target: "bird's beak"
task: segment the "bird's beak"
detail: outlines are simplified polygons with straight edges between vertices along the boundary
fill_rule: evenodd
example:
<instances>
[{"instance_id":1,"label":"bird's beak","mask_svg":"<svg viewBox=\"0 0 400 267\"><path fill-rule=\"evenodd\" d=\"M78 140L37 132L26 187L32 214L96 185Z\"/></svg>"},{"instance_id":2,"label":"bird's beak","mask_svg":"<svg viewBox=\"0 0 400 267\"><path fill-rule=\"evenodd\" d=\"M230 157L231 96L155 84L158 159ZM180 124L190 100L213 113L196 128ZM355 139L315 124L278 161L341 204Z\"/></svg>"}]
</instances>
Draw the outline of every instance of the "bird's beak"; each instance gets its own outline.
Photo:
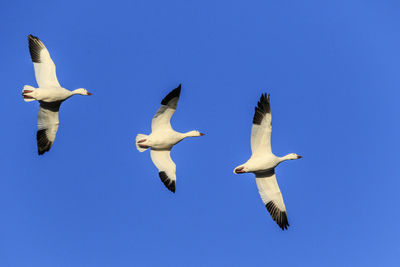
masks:
<instances>
[{"instance_id":1,"label":"bird's beak","mask_svg":"<svg viewBox=\"0 0 400 267\"><path fill-rule=\"evenodd\" d=\"M204 133L200 133L200 136L204 136L205 134Z\"/></svg>"},{"instance_id":2,"label":"bird's beak","mask_svg":"<svg viewBox=\"0 0 400 267\"><path fill-rule=\"evenodd\" d=\"M92 95L92 93L88 92L87 91L87 95Z\"/></svg>"},{"instance_id":3,"label":"bird's beak","mask_svg":"<svg viewBox=\"0 0 400 267\"><path fill-rule=\"evenodd\" d=\"M298 155L298 159L302 158L302 156Z\"/></svg>"}]
</instances>

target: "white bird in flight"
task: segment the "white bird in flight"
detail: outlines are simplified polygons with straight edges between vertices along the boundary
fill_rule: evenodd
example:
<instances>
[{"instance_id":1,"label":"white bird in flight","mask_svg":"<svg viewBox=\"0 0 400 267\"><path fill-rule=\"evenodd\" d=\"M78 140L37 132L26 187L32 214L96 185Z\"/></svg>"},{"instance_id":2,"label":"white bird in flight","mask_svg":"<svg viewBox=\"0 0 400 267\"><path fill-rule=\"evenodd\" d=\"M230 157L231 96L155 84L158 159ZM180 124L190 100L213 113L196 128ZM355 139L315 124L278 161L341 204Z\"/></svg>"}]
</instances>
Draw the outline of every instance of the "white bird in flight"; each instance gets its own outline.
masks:
<instances>
[{"instance_id":1,"label":"white bird in flight","mask_svg":"<svg viewBox=\"0 0 400 267\"><path fill-rule=\"evenodd\" d=\"M38 89L28 85L24 86L22 93L23 99L27 102L38 100L40 104L38 115L38 125L37 138L38 154L41 155L50 150L51 147L55 139L59 123L59 110L61 103L73 95L92 95L86 89L80 88L73 91L70 91L62 87L57 80L55 63L53 62L47 49L38 37L30 35L28 37L30 54L33 62L36 80L38 85Z\"/></svg>"},{"instance_id":2,"label":"white bird in flight","mask_svg":"<svg viewBox=\"0 0 400 267\"><path fill-rule=\"evenodd\" d=\"M159 171L159 177L167 188L171 191L175 193L176 183L176 166L170 156L170 151L173 146L187 137L194 137L203 136L204 134L196 130L185 133L176 132L171 126L170 121L171 117L175 113L181 90L181 85L170 92L161 102L161 106L153 117L151 125L152 131L150 135L138 134L136 137L136 146L139 151L142 152L151 147L150 155L153 162Z\"/></svg>"},{"instance_id":3,"label":"white bird in flight","mask_svg":"<svg viewBox=\"0 0 400 267\"><path fill-rule=\"evenodd\" d=\"M286 210L280 190L275 175L275 167L282 162L288 160L292 160L302 158L299 155L292 153L282 157L278 157L273 154L271 148L271 135L272 129L271 122L270 95L262 94L255 111L251 133L251 146L252 154L249 160L245 163L235 168L233 172L237 174L246 173L254 173L256 177L256 182L261 198L272 218L279 226L282 230L286 229L289 225L287 217Z\"/></svg>"}]
</instances>

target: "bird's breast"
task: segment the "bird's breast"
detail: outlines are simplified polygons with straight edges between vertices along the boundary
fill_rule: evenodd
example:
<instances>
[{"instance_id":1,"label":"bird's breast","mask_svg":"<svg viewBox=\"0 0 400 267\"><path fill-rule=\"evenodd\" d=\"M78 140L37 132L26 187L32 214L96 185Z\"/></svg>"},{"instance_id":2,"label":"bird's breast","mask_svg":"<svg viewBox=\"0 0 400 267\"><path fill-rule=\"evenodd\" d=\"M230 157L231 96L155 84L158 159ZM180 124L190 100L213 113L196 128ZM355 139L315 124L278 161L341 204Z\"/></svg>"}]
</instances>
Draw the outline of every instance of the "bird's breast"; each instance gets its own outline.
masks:
<instances>
[{"instance_id":1,"label":"bird's breast","mask_svg":"<svg viewBox=\"0 0 400 267\"><path fill-rule=\"evenodd\" d=\"M35 98L38 100L46 102L53 102L62 101L66 99L69 95L68 93L69 91L65 89L55 88L39 88L35 90L35 94L36 94Z\"/></svg>"},{"instance_id":2,"label":"bird's breast","mask_svg":"<svg viewBox=\"0 0 400 267\"><path fill-rule=\"evenodd\" d=\"M246 164L251 171L254 172L259 172L266 171L272 169L276 167L278 163L273 157L253 157L249 159L249 160Z\"/></svg>"},{"instance_id":3,"label":"bird's breast","mask_svg":"<svg viewBox=\"0 0 400 267\"><path fill-rule=\"evenodd\" d=\"M170 131L164 131L160 132L154 133L150 135L150 144L152 148L157 149L171 149L173 145L177 144L178 142L182 140L179 136Z\"/></svg>"}]
</instances>

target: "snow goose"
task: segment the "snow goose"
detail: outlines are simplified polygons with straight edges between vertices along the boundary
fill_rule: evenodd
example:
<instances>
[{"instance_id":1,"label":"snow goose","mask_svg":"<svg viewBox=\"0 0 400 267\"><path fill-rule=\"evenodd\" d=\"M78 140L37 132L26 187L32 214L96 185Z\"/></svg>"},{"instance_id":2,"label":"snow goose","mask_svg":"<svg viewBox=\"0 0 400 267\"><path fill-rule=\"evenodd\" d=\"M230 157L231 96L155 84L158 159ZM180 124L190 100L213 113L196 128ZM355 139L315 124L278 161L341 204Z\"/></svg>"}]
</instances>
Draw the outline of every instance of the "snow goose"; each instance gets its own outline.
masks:
<instances>
[{"instance_id":1,"label":"snow goose","mask_svg":"<svg viewBox=\"0 0 400 267\"><path fill-rule=\"evenodd\" d=\"M289 225L287 217L286 210L283 200L276 178L274 168L283 161L302 158L299 155L292 153L282 157L278 157L273 154L271 150L271 135L272 129L271 122L270 95L263 94L260 99L254 113L253 122L251 133L251 145L252 155L248 161L234 169L234 173L238 174L251 172L255 174L257 187L262 200L273 219L279 226L282 230L286 229Z\"/></svg>"},{"instance_id":2,"label":"snow goose","mask_svg":"<svg viewBox=\"0 0 400 267\"><path fill-rule=\"evenodd\" d=\"M38 89L28 85L24 86L22 93L23 99L27 102L38 100L40 104L38 115L38 125L37 138L38 154L41 155L50 150L51 147L55 139L59 123L59 110L61 103L73 95L92 95L86 89L80 88L73 91L70 91L60 86L56 74L56 68L47 49L38 37L29 35L28 38L30 54L33 62L36 80L38 85Z\"/></svg>"},{"instance_id":3,"label":"snow goose","mask_svg":"<svg viewBox=\"0 0 400 267\"><path fill-rule=\"evenodd\" d=\"M185 133L176 132L171 126L170 121L171 117L175 113L181 90L181 85L170 92L161 102L161 106L153 117L151 125L152 131L150 135L138 134L136 137L136 146L139 151L142 152L151 147L150 155L153 162L159 171L159 176L161 180L168 189L174 193L175 193L176 183L176 166L170 156L170 151L173 146L187 137L194 137L203 136L204 134L196 130Z\"/></svg>"}]
</instances>

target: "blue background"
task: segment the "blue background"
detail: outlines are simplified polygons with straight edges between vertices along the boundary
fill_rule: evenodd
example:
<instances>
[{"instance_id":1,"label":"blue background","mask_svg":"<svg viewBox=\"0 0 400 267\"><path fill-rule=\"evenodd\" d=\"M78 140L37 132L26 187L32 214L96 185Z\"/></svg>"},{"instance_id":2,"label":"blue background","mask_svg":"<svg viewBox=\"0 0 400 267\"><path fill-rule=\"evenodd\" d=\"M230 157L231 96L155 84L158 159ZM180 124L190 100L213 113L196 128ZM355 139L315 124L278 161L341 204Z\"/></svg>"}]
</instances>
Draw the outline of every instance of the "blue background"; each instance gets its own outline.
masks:
<instances>
[{"instance_id":1,"label":"blue background","mask_svg":"<svg viewBox=\"0 0 400 267\"><path fill-rule=\"evenodd\" d=\"M0 5L1 62L0 66L2 103L0 110L2 124L0 158L0 266L75 266L399 266L400 243L399 218L399 116L400 6L399 1L346 0L324 1L315 0L295 1L198 1L184 0L154 1L70 1L3 1ZM270 92L273 120L272 148L278 156L293 152L302 155L304 159L282 163L276 171L288 212L290 229L283 232L271 219L259 197L253 174L233 175L233 168L249 159L251 122L255 106L262 92ZM72 90L83 86L93 93L92 97L75 96L61 105L59 134L50 152L38 157L36 145L36 129L37 103L25 103L20 95L24 84L36 85L27 42L28 33L37 36L44 42L57 66L57 74L61 85ZM162 184L148 152L139 153L133 144L137 133L149 133L151 120L164 96L182 82L182 94L171 125L178 131L200 130L207 136L185 140L173 149L172 156L177 166L177 193L172 195Z\"/></svg>"}]
</instances>

